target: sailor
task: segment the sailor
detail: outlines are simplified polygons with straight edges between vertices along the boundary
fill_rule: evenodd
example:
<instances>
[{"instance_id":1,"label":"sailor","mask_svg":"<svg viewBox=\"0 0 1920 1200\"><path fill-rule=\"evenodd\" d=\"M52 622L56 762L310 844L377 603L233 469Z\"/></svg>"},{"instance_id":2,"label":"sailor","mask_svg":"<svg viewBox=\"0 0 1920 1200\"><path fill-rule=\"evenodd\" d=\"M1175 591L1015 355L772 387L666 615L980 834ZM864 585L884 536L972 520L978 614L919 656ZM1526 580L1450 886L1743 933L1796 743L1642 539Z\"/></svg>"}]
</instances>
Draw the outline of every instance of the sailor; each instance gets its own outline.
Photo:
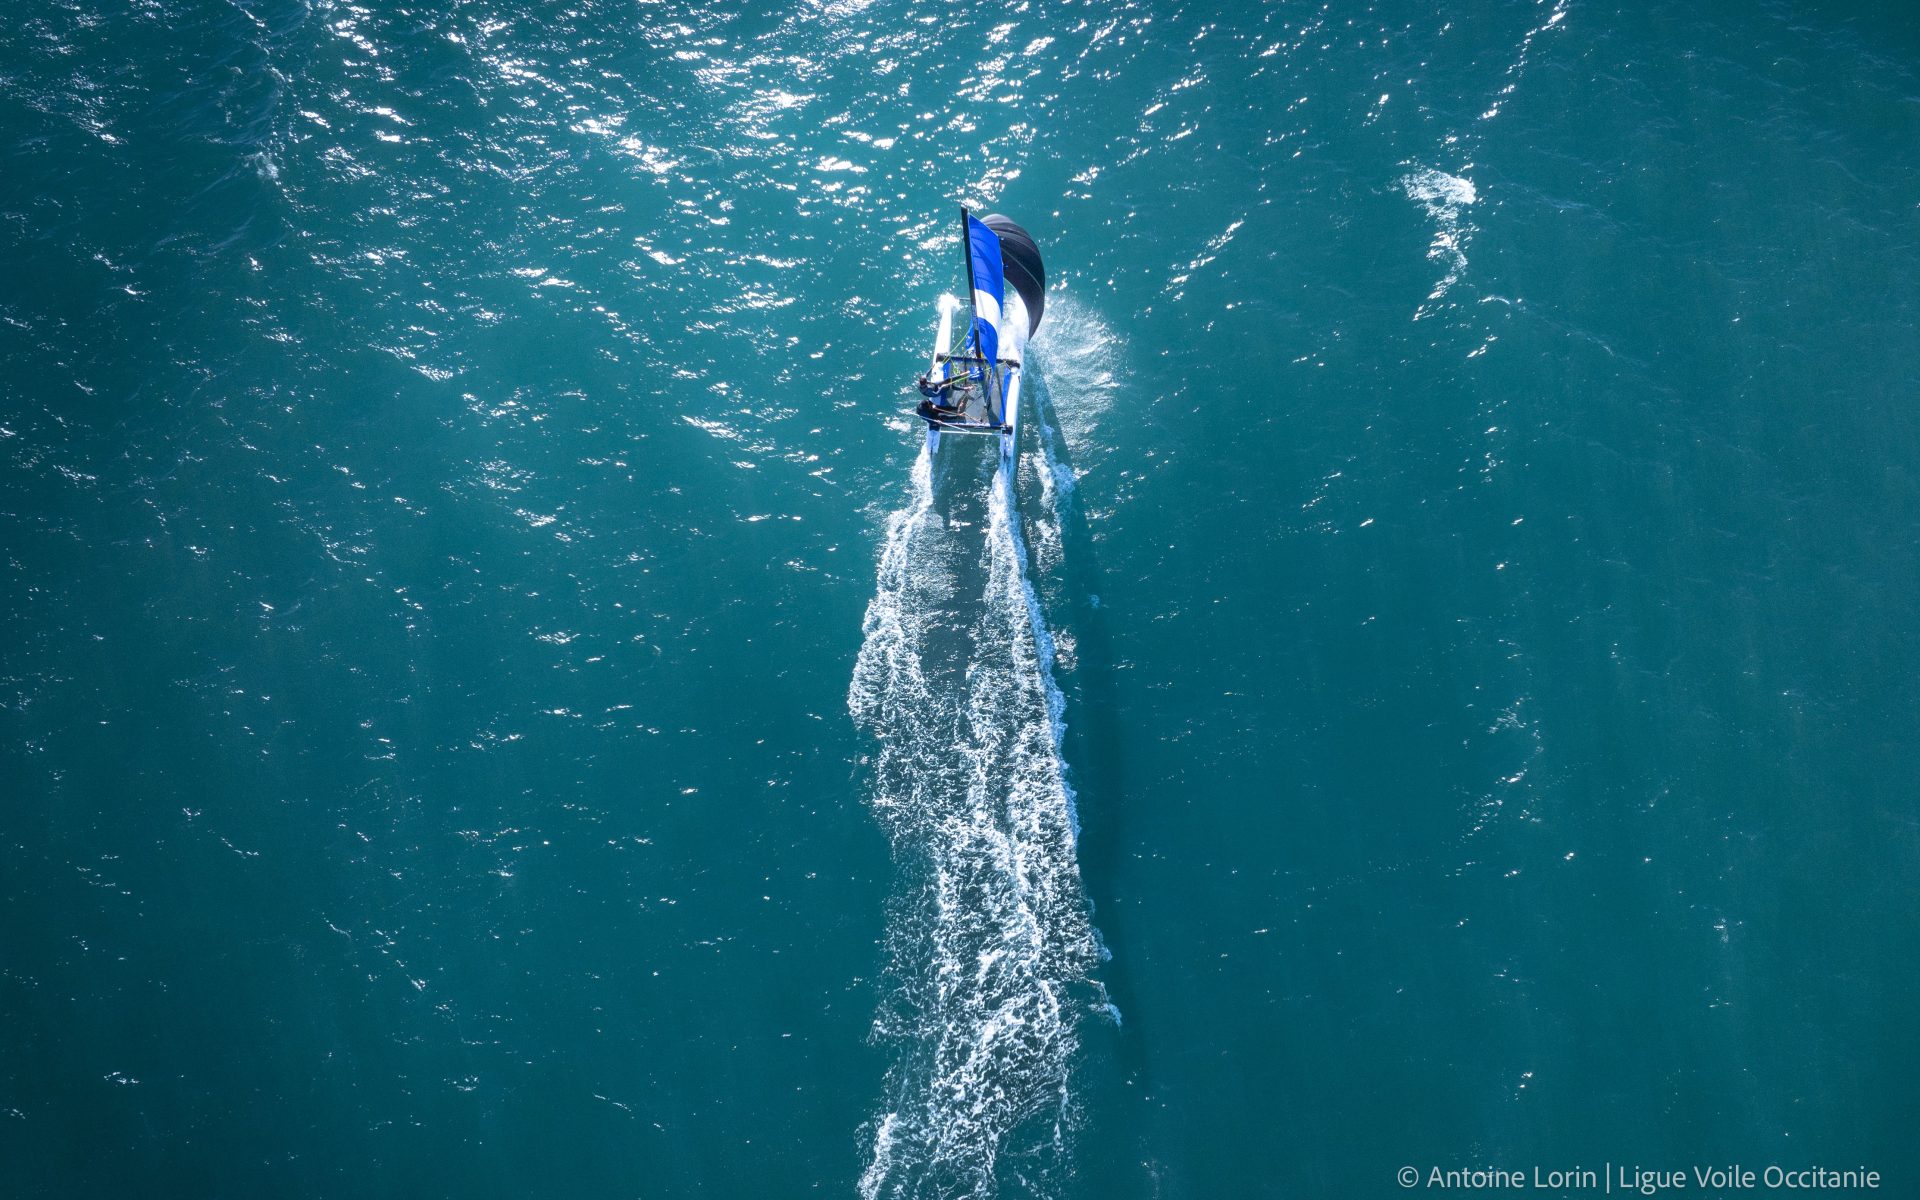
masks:
<instances>
[{"instance_id":1,"label":"sailor","mask_svg":"<svg viewBox=\"0 0 1920 1200\"><path fill-rule=\"evenodd\" d=\"M951 379L934 381L927 375L921 375L917 381L918 388L925 398L918 407L919 415L930 420L959 420L964 418L965 412L964 398L957 406L953 402L952 397L956 381Z\"/></svg>"}]
</instances>

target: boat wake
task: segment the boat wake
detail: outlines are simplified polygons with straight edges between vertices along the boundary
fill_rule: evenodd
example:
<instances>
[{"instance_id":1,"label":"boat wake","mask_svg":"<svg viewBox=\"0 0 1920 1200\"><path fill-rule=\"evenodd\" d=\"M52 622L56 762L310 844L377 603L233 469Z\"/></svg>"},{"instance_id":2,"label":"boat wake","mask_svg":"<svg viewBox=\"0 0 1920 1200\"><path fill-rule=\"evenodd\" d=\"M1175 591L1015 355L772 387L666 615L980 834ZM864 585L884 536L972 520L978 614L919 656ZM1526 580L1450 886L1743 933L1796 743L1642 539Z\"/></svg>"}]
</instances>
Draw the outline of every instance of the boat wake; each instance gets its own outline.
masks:
<instances>
[{"instance_id":1,"label":"boat wake","mask_svg":"<svg viewBox=\"0 0 1920 1200\"><path fill-rule=\"evenodd\" d=\"M1009 490L996 472L978 473L952 453L939 466L923 450L914 466L911 502L891 516L850 693L851 712L877 737L870 803L890 834L899 880L889 911L887 988L874 1033L898 1049L886 1080L884 1109L871 1124L871 1160L859 1183L866 1200L1046 1193L1063 1163L1074 1112L1068 1083L1079 1015L1105 1003L1087 974L1102 956L1077 868L1074 799L1061 754L1063 700L1052 676L1053 648L1038 598L1026 580L1026 550Z\"/></svg>"}]
</instances>

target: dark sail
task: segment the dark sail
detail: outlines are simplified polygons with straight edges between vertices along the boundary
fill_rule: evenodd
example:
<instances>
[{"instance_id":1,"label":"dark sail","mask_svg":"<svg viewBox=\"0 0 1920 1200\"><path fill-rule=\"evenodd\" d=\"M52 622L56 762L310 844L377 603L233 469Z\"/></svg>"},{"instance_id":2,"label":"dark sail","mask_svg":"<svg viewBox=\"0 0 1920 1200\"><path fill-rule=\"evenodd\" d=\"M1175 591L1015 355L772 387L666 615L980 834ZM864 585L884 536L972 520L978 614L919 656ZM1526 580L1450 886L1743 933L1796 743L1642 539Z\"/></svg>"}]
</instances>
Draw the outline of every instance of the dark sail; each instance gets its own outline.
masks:
<instances>
[{"instance_id":1,"label":"dark sail","mask_svg":"<svg viewBox=\"0 0 1920 1200\"><path fill-rule=\"evenodd\" d=\"M1024 302L1029 315L1029 336L1037 331L1043 313L1046 284L1044 265L1037 244L1025 229L1003 215L995 214L984 218L982 223L996 234L1001 244L1005 282L1016 290Z\"/></svg>"}]
</instances>

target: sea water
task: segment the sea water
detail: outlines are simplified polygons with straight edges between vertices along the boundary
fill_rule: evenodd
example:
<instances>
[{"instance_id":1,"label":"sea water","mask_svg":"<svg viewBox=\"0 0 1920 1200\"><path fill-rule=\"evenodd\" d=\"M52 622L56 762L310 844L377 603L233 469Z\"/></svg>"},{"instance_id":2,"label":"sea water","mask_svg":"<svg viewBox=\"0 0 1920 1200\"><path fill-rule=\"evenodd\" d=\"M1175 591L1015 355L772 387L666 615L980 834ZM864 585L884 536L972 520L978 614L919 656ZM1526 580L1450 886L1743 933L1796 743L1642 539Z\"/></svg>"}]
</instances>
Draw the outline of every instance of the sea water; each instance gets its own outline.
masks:
<instances>
[{"instance_id":1,"label":"sea water","mask_svg":"<svg viewBox=\"0 0 1920 1200\"><path fill-rule=\"evenodd\" d=\"M1165 1197L1386 1195L1433 1172L1859 1168L1912 1187L1917 830L1920 267L1920 31L1897 6L1752 4L1019 4L351 3L70 0L14 10L0 30L0 1018L0 1191L16 1196ZM1052 282L1012 493L998 493L986 443L952 439L925 462L907 388L959 273L957 206L1008 213L1044 247Z\"/></svg>"}]
</instances>

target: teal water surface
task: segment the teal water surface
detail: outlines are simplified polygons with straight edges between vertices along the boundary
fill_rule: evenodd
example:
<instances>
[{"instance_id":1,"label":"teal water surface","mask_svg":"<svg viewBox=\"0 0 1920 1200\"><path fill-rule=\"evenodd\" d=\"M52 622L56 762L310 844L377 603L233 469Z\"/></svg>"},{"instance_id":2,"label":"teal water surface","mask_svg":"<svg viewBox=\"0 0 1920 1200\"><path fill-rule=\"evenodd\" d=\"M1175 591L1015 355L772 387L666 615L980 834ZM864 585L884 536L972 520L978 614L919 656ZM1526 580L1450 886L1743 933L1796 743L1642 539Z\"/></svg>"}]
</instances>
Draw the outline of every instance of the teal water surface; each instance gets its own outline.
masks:
<instances>
[{"instance_id":1,"label":"teal water surface","mask_svg":"<svg viewBox=\"0 0 1920 1200\"><path fill-rule=\"evenodd\" d=\"M31 1L0 26L0 1022L0 1193L11 1196L1169 1197L1401 1195L1400 1168L1868 1167L1894 1195L1917 1189L1920 707L1920 28L1895 5L815 3L778 11L642 2L378 4ZM1007 212L1044 246L1052 279L1012 508L995 500L982 446L950 445L927 464L906 411L942 291L957 289L956 204Z\"/></svg>"}]
</instances>

